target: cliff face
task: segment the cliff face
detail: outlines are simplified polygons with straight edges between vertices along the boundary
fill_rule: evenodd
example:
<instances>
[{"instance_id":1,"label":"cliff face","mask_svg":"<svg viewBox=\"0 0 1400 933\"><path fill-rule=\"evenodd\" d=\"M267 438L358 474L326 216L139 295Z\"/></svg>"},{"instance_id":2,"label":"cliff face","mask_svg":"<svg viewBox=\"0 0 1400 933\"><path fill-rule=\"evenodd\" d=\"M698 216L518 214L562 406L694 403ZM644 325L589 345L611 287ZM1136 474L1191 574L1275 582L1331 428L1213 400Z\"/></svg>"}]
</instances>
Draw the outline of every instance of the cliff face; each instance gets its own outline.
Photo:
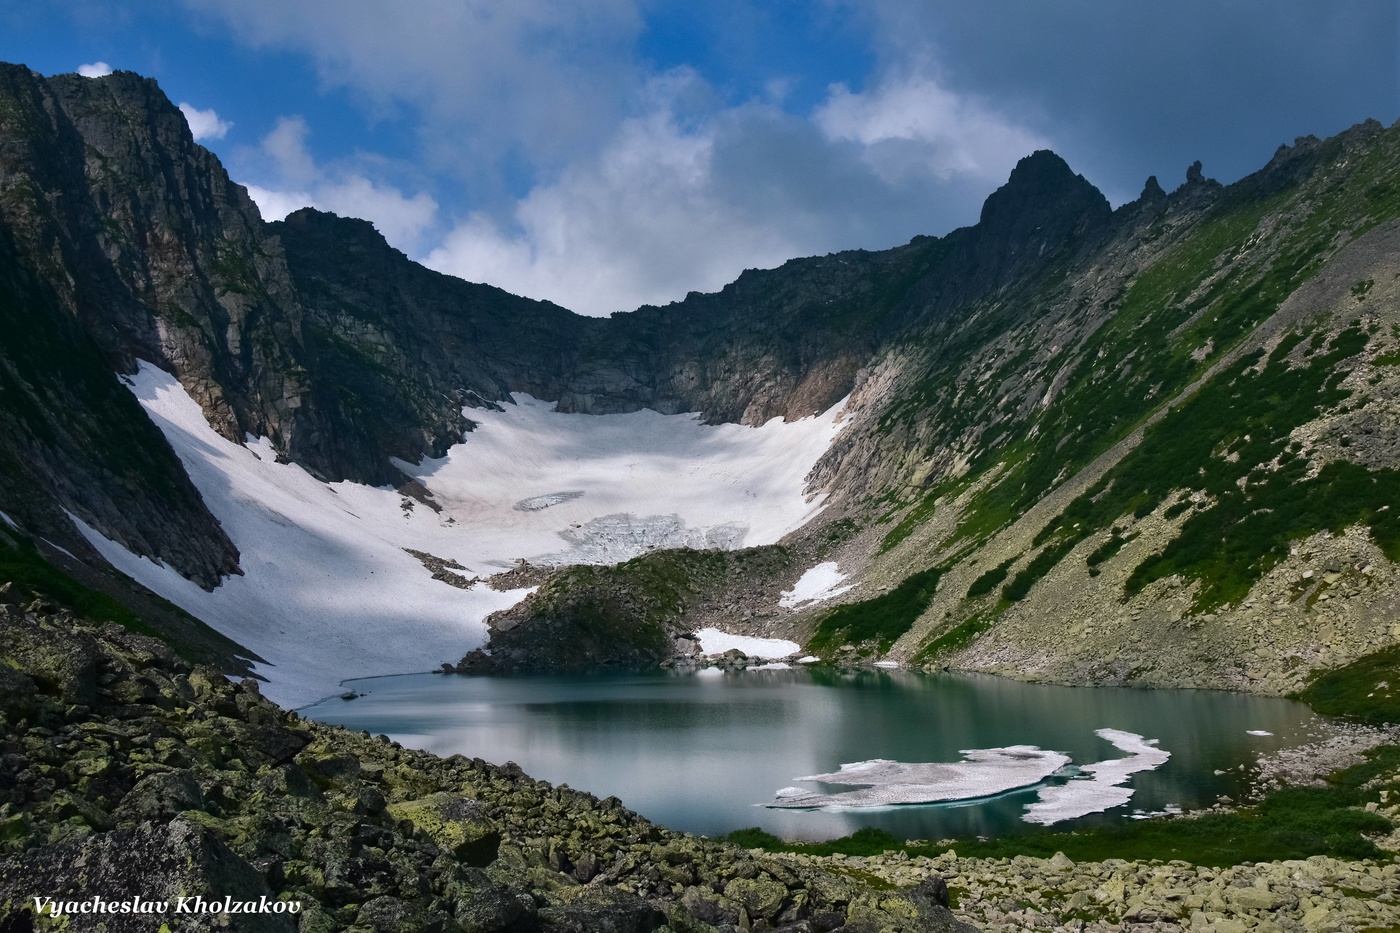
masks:
<instances>
[{"instance_id":1,"label":"cliff face","mask_svg":"<svg viewBox=\"0 0 1400 933\"><path fill-rule=\"evenodd\" d=\"M5 510L22 524L80 551L84 546L61 510L66 509L134 550L167 561L206 588L237 568L237 552L207 510L163 437L120 384L114 370L129 368L133 354L157 355L156 283L179 279L184 245L167 223L158 221L131 181L152 172L151 184L178 184L190 176L174 159L142 160L151 154L115 145L102 126L136 118L131 108L72 81L47 82L22 68L0 68L0 315L6 336L0 347L0 486ZM126 75L108 85L121 89L128 104L157 91L145 82ZM186 131L176 110L173 118L146 126L143 137ZM79 123L110 151L85 141ZM186 153L189 158L211 160L203 151ZM112 164L124 158L125 176Z\"/></svg>"}]
</instances>

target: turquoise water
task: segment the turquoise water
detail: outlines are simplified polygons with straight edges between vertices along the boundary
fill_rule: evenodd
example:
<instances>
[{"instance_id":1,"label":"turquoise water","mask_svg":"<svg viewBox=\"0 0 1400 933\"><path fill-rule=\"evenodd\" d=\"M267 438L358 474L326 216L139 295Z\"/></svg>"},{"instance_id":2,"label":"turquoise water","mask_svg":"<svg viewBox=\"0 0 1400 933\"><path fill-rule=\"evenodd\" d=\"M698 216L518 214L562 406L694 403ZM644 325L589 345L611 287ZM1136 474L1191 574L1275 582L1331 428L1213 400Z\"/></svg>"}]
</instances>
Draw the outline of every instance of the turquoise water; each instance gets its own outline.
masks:
<instances>
[{"instance_id":1,"label":"turquoise water","mask_svg":"<svg viewBox=\"0 0 1400 933\"><path fill-rule=\"evenodd\" d=\"M778 810L764 808L778 789L793 786L830 793L846 787L793 781L800 776L835 771L841 764L881 758L909 762L957 762L960 750L1027 744L1064 752L1079 766L1125 755L1094 732L1107 727L1155 739L1172 757L1158 769L1132 775L1130 802L1056 827L1063 828L1130 818L1135 811L1207 807L1223 794L1238 797L1258 753L1300 744L1320 731L1321 721L1302 703L1222 692L1045 686L972 675L784 670L724 673L712 670L699 674L657 673L568 677L465 677L422 674L368 679L348 684L366 695L351 702L333 698L302 711L311 718L391 737L410 747L518 764L534 777L622 800L628 807L672 828L711 835L756 825L784 837L819 841L873 825L903 838L938 838L966 834L998 835L1029 830L1023 808L1039 798L1034 788L958 805L904 805L874 809Z\"/></svg>"}]
</instances>

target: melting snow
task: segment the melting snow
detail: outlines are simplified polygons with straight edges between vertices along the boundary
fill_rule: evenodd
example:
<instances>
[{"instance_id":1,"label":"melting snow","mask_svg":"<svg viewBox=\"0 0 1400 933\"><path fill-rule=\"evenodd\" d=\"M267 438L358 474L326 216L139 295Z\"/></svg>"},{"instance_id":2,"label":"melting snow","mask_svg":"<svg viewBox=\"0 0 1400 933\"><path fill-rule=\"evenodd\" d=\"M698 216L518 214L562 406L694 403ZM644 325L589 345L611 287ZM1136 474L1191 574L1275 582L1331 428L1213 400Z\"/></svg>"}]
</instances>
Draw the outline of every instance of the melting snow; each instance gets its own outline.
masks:
<instances>
[{"instance_id":1,"label":"melting snow","mask_svg":"<svg viewBox=\"0 0 1400 933\"><path fill-rule=\"evenodd\" d=\"M825 601L852 589L855 584L843 586L839 585L848 577L844 574L840 573L836 562L830 561L816 565L805 572L796 582L791 590L782 592L779 602L780 607L792 609L804 603Z\"/></svg>"},{"instance_id":2,"label":"melting snow","mask_svg":"<svg viewBox=\"0 0 1400 933\"><path fill-rule=\"evenodd\" d=\"M1274 733L1264 730L1247 730L1247 735L1262 737L1272 736Z\"/></svg>"},{"instance_id":3,"label":"melting snow","mask_svg":"<svg viewBox=\"0 0 1400 933\"><path fill-rule=\"evenodd\" d=\"M1028 805L1023 819L1028 822L1047 825L1088 815L1128 803L1135 790L1123 786L1133 774L1158 768L1170 758L1170 753L1156 748L1157 740L1148 740L1137 734L1111 729L1099 729L1096 734L1130 755L1126 758L1107 760L1083 766L1082 770L1087 776L1072 779L1063 785L1045 788L1039 792L1039 802Z\"/></svg>"},{"instance_id":4,"label":"melting snow","mask_svg":"<svg viewBox=\"0 0 1400 933\"><path fill-rule=\"evenodd\" d=\"M217 435L174 377L144 361L128 385L176 451L209 507L240 551L242 571L208 594L167 567L136 556L79 522L87 539L118 568L266 659L257 670L270 681L264 693L286 706L299 706L336 692L341 679L429 669L483 644L486 615L519 602L530 590L497 593L479 584L466 591L442 583L402 548L409 547L464 565L463 576L489 575L523 557L536 564L618 561L663 546L747 546L774 542L821 511L821 499L804 496L805 477L840 429L840 403L823 415L787 424L776 419L759 428L701 424L697 415L664 416L651 411L601 416L558 414L553 405L521 395L503 411L470 410L479 427L444 457L400 467L426 485L443 511L413 505L390 488L320 482L296 465L276 463L276 452L265 438L240 447ZM761 657L785 657L799 647L785 641L774 655L733 644Z\"/></svg>"},{"instance_id":5,"label":"melting snow","mask_svg":"<svg viewBox=\"0 0 1400 933\"><path fill-rule=\"evenodd\" d=\"M13 529L20 530L20 526L7 514L0 510L0 518Z\"/></svg>"},{"instance_id":6,"label":"melting snow","mask_svg":"<svg viewBox=\"0 0 1400 933\"><path fill-rule=\"evenodd\" d=\"M963 750L964 761L949 763L909 763L880 759L841 765L839 772L794 778L799 781L856 786L856 790L824 794L791 787L777 791L777 800L765 806L783 809L866 807L970 800L993 796L1040 783L1070 762L1069 755L1026 745L998 748Z\"/></svg>"},{"instance_id":7,"label":"melting snow","mask_svg":"<svg viewBox=\"0 0 1400 933\"><path fill-rule=\"evenodd\" d=\"M748 656L769 659L786 658L800 650L800 646L794 642L782 639L769 639L738 635L727 633L717 628L709 627L700 630L694 634L700 644L701 652L706 655L719 655L731 649L738 649Z\"/></svg>"}]
</instances>

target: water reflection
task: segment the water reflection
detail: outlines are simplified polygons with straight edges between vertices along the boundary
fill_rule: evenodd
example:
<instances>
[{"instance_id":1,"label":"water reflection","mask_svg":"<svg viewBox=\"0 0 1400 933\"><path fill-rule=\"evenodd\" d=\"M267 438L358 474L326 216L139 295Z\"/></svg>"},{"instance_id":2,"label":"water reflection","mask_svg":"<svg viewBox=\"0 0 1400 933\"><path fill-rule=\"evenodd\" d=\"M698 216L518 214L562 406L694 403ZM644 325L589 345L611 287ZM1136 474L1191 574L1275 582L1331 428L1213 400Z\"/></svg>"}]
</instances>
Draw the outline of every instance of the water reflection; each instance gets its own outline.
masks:
<instances>
[{"instance_id":1,"label":"water reflection","mask_svg":"<svg viewBox=\"0 0 1400 933\"><path fill-rule=\"evenodd\" d=\"M923 806L843 813L770 810L760 807L800 775L835 771L841 764L880 758L906 762L958 761L961 750L1026 745L1064 752L1080 765L1100 761L1113 753L1094 731L1109 728L1157 739L1172 758L1158 770L1133 775L1131 803L1075 823L1122 820L1134 809L1202 806L1241 790L1239 767L1261 752L1300 743L1317 727L1307 707L1289 701L1217 692L1053 687L984 676L799 670L731 672L707 677L670 673L537 678L474 678L413 675L360 681L355 685L368 695L352 702L331 700L305 711L312 717L375 733L388 733L406 745L498 761L514 760L536 777L622 798L628 806L668 826L712 835L755 824L787 837L821 839L876 825L908 839L1026 831L1023 808L1036 800L1036 791L1020 792L970 806Z\"/></svg>"}]
</instances>

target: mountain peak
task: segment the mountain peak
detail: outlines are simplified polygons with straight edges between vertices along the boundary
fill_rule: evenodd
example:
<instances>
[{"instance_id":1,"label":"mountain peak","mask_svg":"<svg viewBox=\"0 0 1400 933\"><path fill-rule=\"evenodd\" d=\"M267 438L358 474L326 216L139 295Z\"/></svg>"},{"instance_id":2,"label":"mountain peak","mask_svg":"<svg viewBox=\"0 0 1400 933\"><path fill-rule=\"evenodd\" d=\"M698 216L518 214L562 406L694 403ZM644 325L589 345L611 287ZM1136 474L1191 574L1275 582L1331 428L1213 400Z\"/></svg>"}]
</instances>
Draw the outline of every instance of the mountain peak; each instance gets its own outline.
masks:
<instances>
[{"instance_id":1,"label":"mountain peak","mask_svg":"<svg viewBox=\"0 0 1400 933\"><path fill-rule=\"evenodd\" d=\"M1010 233L1038 228L1043 221L1073 219L1076 223L1087 216L1100 215L1106 219L1111 210L1106 198L1081 175L1076 174L1060 156L1049 150L1039 150L1019 160L1005 184L986 199L981 214L981 226Z\"/></svg>"}]
</instances>

